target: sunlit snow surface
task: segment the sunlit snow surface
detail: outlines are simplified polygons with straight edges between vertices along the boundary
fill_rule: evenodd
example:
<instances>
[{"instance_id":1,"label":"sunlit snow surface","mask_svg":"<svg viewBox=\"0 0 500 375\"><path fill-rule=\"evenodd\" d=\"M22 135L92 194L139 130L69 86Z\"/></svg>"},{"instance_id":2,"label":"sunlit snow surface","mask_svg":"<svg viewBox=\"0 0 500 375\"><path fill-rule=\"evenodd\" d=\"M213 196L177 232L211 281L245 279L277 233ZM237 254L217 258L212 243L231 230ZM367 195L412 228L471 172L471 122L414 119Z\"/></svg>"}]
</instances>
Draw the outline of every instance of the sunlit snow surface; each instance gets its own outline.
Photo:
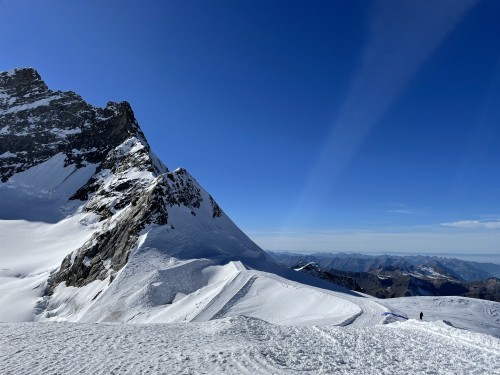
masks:
<instances>
[{"instance_id":1,"label":"sunlit snow surface","mask_svg":"<svg viewBox=\"0 0 500 375\"><path fill-rule=\"evenodd\" d=\"M97 164L88 164L80 169L73 165L64 166L66 156L60 152L48 160L25 171L15 174L5 183L0 183L0 220L13 220L20 219L39 222L55 223L75 213L82 202L77 200L68 200L78 189L86 183L96 170Z\"/></svg>"},{"instance_id":2,"label":"sunlit snow surface","mask_svg":"<svg viewBox=\"0 0 500 375\"><path fill-rule=\"evenodd\" d=\"M54 224L39 222L29 222L22 220L0 220L0 232L1 236L0 251L0 304L2 308L0 312L0 321L33 321L35 305L40 299L44 292L45 284L51 271L59 266L63 258L70 252L81 246L93 234L93 220L95 219L93 214L79 214Z\"/></svg>"},{"instance_id":3,"label":"sunlit snow surface","mask_svg":"<svg viewBox=\"0 0 500 375\"><path fill-rule=\"evenodd\" d=\"M242 374L483 374L500 374L500 340L490 336L458 330L440 322L423 322L412 320L406 322L364 327L353 330L336 327L305 327L274 325L258 319L239 316L201 323L145 324L5 323L0 325L0 365L3 373L22 374Z\"/></svg>"},{"instance_id":4,"label":"sunlit snow surface","mask_svg":"<svg viewBox=\"0 0 500 375\"><path fill-rule=\"evenodd\" d=\"M65 155L57 154L47 161L14 176L7 182L0 185L0 304L3 308L0 312L0 321L26 321L33 320L36 304L43 294L50 272L59 267L63 258L88 240L97 228L97 216L90 213L77 213L82 202L67 200L94 172L97 165L89 165L77 170L74 165L64 166Z\"/></svg>"}]
</instances>

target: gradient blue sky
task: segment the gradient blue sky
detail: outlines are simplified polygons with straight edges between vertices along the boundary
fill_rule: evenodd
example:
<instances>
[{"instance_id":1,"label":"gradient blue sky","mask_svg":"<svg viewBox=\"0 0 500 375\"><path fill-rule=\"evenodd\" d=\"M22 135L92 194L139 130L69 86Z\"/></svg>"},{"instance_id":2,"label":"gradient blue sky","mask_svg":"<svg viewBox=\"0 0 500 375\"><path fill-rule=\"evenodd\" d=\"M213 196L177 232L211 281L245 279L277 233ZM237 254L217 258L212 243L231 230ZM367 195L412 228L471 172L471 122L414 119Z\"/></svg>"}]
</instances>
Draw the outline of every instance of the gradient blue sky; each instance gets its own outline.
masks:
<instances>
[{"instance_id":1,"label":"gradient blue sky","mask_svg":"<svg viewBox=\"0 0 500 375\"><path fill-rule=\"evenodd\" d=\"M74 90L95 106L104 106L107 101L129 101L156 154L172 169L183 165L215 198L230 217L264 249L297 250L430 253L435 252L500 253L500 21L500 2L496 0L290 1L47 1L0 0L0 71L25 66L35 67L53 90Z\"/></svg>"}]
</instances>

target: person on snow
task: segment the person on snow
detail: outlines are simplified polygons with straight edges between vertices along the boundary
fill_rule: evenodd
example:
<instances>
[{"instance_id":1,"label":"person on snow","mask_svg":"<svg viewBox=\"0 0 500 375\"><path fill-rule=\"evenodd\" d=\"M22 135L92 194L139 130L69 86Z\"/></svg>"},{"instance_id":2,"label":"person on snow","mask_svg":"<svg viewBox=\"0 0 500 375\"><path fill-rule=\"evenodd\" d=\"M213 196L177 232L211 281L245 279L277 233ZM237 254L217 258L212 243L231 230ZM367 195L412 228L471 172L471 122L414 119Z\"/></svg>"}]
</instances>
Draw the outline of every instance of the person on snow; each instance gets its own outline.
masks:
<instances>
[{"instance_id":1,"label":"person on snow","mask_svg":"<svg viewBox=\"0 0 500 375\"><path fill-rule=\"evenodd\" d=\"M420 312L420 320L424 319L423 318L423 312Z\"/></svg>"}]
</instances>

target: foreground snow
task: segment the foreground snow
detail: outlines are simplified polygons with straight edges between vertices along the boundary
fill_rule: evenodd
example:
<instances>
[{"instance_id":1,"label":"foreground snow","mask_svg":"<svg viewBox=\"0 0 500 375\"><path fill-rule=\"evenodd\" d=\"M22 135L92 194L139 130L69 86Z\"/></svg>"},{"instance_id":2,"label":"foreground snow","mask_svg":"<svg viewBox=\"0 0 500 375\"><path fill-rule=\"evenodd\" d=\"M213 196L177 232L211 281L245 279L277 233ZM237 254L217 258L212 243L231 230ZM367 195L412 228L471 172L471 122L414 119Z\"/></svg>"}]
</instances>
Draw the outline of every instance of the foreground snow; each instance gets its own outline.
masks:
<instances>
[{"instance_id":1,"label":"foreground snow","mask_svg":"<svg viewBox=\"0 0 500 375\"><path fill-rule=\"evenodd\" d=\"M409 317L416 318L421 310L424 314L424 320L429 321L442 320L453 326L458 328L488 334L500 338L500 303L492 301L479 300L470 298L453 296L435 297L412 297L388 299L380 302L384 304L388 310Z\"/></svg>"},{"instance_id":2,"label":"foreground snow","mask_svg":"<svg viewBox=\"0 0 500 375\"><path fill-rule=\"evenodd\" d=\"M440 322L423 322L412 320L349 330L341 327L293 326L274 325L255 318L237 316L207 322L162 324L10 323L0 323L0 372L18 374L112 374L131 373L200 374L289 374L294 373L331 374L500 374L500 340L490 336L457 329Z\"/></svg>"},{"instance_id":3,"label":"foreground snow","mask_svg":"<svg viewBox=\"0 0 500 375\"><path fill-rule=\"evenodd\" d=\"M0 314L0 321L28 321L33 320L36 305L42 295L50 273L60 265L62 259L72 250L76 249L90 238L95 228L95 214L79 214L56 223L30 222L23 220L0 220L0 236L2 243L0 247L0 303L2 307Z\"/></svg>"}]
</instances>

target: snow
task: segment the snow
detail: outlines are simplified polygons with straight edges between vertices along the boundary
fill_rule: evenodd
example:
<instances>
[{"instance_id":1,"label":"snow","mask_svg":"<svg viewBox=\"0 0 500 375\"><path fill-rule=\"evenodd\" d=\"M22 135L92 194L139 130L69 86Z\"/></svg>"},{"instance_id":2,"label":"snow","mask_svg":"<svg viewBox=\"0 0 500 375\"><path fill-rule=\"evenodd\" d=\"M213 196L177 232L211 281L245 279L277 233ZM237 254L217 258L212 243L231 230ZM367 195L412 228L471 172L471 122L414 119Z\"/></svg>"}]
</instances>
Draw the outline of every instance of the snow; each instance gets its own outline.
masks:
<instances>
[{"instance_id":1,"label":"snow","mask_svg":"<svg viewBox=\"0 0 500 375\"><path fill-rule=\"evenodd\" d=\"M152 160L153 164L158 171L159 173L163 174L168 172L168 168L166 166L158 157L153 151L150 151L150 156Z\"/></svg>"},{"instance_id":2,"label":"snow","mask_svg":"<svg viewBox=\"0 0 500 375\"><path fill-rule=\"evenodd\" d=\"M417 318L421 310L424 315L423 320L428 321L442 320L448 322L457 328L479 332L495 336L500 338L500 303L491 301L476 300L469 298L452 296L442 297L425 297L418 296L414 297L410 297L381 300L379 301L393 311L409 317Z\"/></svg>"},{"instance_id":3,"label":"snow","mask_svg":"<svg viewBox=\"0 0 500 375\"><path fill-rule=\"evenodd\" d=\"M69 135L79 134L83 131L79 128L67 129L53 128L55 129L51 129L51 132L61 138L65 138Z\"/></svg>"},{"instance_id":4,"label":"snow","mask_svg":"<svg viewBox=\"0 0 500 375\"><path fill-rule=\"evenodd\" d=\"M295 268L295 271L301 271L306 268L310 266L315 266L315 263L314 262L310 262L308 263L302 267Z\"/></svg>"},{"instance_id":5,"label":"snow","mask_svg":"<svg viewBox=\"0 0 500 375\"><path fill-rule=\"evenodd\" d=\"M369 311L374 324L384 321L381 314L385 309L372 301L353 294L325 290L295 282L265 271L273 265L253 243L225 216L214 220L209 213L202 215L203 210L210 210L209 199L204 199L195 220L187 208L175 206L169 211L169 219L176 229L171 229L170 225L162 226L153 225L144 229L136 249L132 253L127 264L116 276L113 283L94 282L81 288L68 287L63 284L58 285L50 299L49 313L36 318L42 320L65 320L75 322L108 322L161 323L187 321L203 321L235 315L245 315L261 319L276 324L303 325L345 325L356 320L362 321L365 317L357 319L363 311ZM296 272L289 271L295 275L302 276Z\"/></svg>"},{"instance_id":6,"label":"snow","mask_svg":"<svg viewBox=\"0 0 500 375\"><path fill-rule=\"evenodd\" d=\"M0 321L27 321L32 320L36 303L44 292L45 283L51 271L60 265L63 258L72 251L76 249L89 239L95 228L91 225L85 225L81 223L92 222L95 215L91 214L81 214L54 224L39 222L29 222L22 220L0 220L0 237L2 241L0 248L0 299Z\"/></svg>"},{"instance_id":7,"label":"snow","mask_svg":"<svg viewBox=\"0 0 500 375\"><path fill-rule=\"evenodd\" d=\"M15 174L5 183L0 183L0 219L39 221L50 222L54 223L77 211L78 207L83 204L79 201L68 201L69 197L88 181L97 168L97 164L89 164L78 169L73 165L64 166L66 155L60 152L48 160L25 171Z\"/></svg>"},{"instance_id":8,"label":"snow","mask_svg":"<svg viewBox=\"0 0 500 375\"><path fill-rule=\"evenodd\" d=\"M4 115L18 112L28 110L42 106L49 106L52 101L57 99L61 99L62 97L61 95L57 94L58 95L54 95L47 98L40 99L31 103L23 104L16 106L10 107L9 109L3 110L0 111L0 115Z\"/></svg>"},{"instance_id":9,"label":"snow","mask_svg":"<svg viewBox=\"0 0 500 375\"><path fill-rule=\"evenodd\" d=\"M115 148L115 152L119 155L123 155L136 153L136 152L145 148L144 144L139 140L135 137L131 137L124 141L122 144Z\"/></svg>"},{"instance_id":10,"label":"snow","mask_svg":"<svg viewBox=\"0 0 500 375\"><path fill-rule=\"evenodd\" d=\"M265 274L253 271L251 277L247 277L247 281L237 292L244 295L238 295L221 308L216 316L226 316L243 315L258 318L275 324L296 325L345 325L363 312L358 305L344 298L340 295L292 282L271 274Z\"/></svg>"},{"instance_id":11,"label":"snow","mask_svg":"<svg viewBox=\"0 0 500 375\"><path fill-rule=\"evenodd\" d=\"M71 152L72 155L81 155L92 152L96 152L97 150L97 148L95 147L93 147L89 149L82 149L78 150L76 149L72 149Z\"/></svg>"},{"instance_id":12,"label":"snow","mask_svg":"<svg viewBox=\"0 0 500 375\"><path fill-rule=\"evenodd\" d=\"M0 307L0 373L64 374L89 373L248 374L332 373L347 374L500 374L500 303L458 297L416 297L382 300L350 291L306 274L280 268L225 215L214 219L211 198L183 168L175 171L182 183L193 179L194 188L201 191L200 206L174 205L168 208L168 225L146 225L123 268L113 275L78 288L62 283L56 286L51 296L44 296L49 276L69 253L74 261L75 251L104 226L111 228L127 212L125 207L103 222L96 214L83 213L84 202L67 200L94 175L104 190L109 188L110 196L102 199L110 204L120 196L112 187L125 181L151 190L164 177L138 168L116 173L106 168L95 174L98 165L89 164L81 168L65 164L66 156L61 153L32 168L14 175L5 183L0 184ZM131 137L114 150L115 156L143 154L144 143ZM166 172L166 167L153 156L155 168ZM420 311L424 311L424 321L415 320ZM111 259L106 259L105 268L111 268ZM85 257L84 264L90 265L91 257Z\"/></svg>"},{"instance_id":13,"label":"snow","mask_svg":"<svg viewBox=\"0 0 500 375\"><path fill-rule=\"evenodd\" d=\"M500 339L456 329L441 322L419 322L414 320L353 330L336 327L298 326L274 325L258 319L236 316L202 323L136 324L44 323L6 323L0 324L0 368L1 372L38 374L53 373L64 374L111 373L115 374L136 373L196 374L426 374L485 374L494 375L500 373Z\"/></svg>"},{"instance_id":14,"label":"snow","mask_svg":"<svg viewBox=\"0 0 500 375\"><path fill-rule=\"evenodd\" d=\"M13 153L12 153L8 151L0 155L0 158L7 158L14 157L17 155Z\"/></svg>"},{"instance_id":15,"label":"snow","mask_svg":"<svg viewBox=\"0 0 500 375\"><path fill-rule=\"evenodd\" d=\"M68 179L75 173L80 173L85 170L79 170L73 165L64 167L66 155L62 153L58 153L47 161L20 173L16 174L10 178L9 185L16 185L16 187L22 187L34 194L45 194L59 189L62 194L67 194L76 191L82 182L81 178L74 178L71 184L68 184ZM91 169L87 172L90 176L95 172ZM61 192L61 185L65 183L64 188Z\"/></svg>"}]
</instances>

